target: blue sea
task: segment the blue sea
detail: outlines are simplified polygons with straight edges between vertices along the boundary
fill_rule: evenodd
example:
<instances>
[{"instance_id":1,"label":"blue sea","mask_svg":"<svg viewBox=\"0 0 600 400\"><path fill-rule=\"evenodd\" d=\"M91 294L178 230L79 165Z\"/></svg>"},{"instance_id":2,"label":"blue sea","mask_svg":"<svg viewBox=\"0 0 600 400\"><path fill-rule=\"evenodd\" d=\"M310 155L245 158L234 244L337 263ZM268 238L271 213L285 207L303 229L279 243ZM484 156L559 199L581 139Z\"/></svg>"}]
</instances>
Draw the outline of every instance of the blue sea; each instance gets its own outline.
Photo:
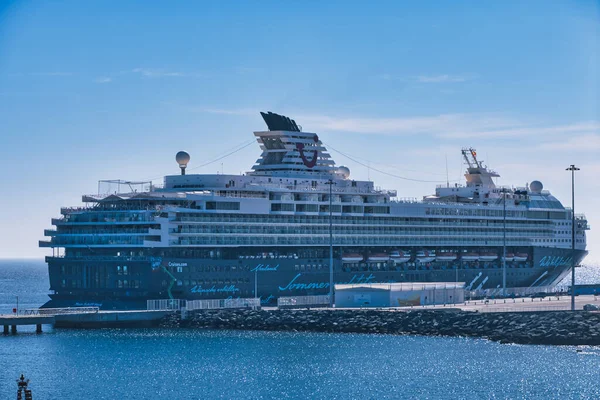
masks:
<instances>
[{"instance_id":1,"label":"blue sea","mask_svg":"<svg viewBox=\"0 0 600 400\"><path fill-rule=\"evenodd\" d=\"M29 379L34 399L214 399L521 399L600 399L600 348L506 345L475 339L372 335L276 332L202 331L175 329L47 330L38 336L31 328L22 328L17 335L0 336L0 400L16 398L16 380L22 372ZM10 312L19 295L20 308L37 307L46 301L48 288L46 267L42 261L0 260L0 312ZM582 282L600 282L597 267L589 266L577 271Z\"/></svg>"}]
</instances>

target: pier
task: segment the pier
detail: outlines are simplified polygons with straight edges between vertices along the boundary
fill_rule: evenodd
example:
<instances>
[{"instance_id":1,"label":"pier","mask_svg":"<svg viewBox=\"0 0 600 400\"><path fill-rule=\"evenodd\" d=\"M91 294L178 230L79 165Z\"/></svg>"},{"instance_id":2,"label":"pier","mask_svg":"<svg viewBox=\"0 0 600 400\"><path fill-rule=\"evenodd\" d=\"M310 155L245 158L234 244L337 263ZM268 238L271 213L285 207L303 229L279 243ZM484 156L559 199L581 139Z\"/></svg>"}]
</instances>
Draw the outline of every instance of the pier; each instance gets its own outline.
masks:
<instances>
[{"instance_id":1,"label":"pier","mask_svg":"<svg viewBox=\"0 0 600 400\"><path fill-rule=\"evenodd\" d=\"M157 326L165 316L174 312L171 310L145 310L123 311L101 311L96 307L78 307L76 308L48 309L32 309L26 310L21 313L9 314L0 315L0 325L3 326L3 334L8 335L9 333L16 334L18 326L36 326L36 333L42 333L42 325L50 325L56 328L96 328L119 327L148 327Z\"/></svg>"}]
</instances>

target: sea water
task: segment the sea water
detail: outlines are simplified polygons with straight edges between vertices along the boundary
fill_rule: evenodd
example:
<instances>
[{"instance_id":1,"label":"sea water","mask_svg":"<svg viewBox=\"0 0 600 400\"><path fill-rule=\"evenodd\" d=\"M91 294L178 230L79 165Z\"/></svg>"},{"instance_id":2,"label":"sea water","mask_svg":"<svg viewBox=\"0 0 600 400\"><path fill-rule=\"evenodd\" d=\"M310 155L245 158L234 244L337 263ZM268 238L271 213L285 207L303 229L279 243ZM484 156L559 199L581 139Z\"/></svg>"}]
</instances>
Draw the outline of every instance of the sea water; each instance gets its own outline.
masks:
<instances>
[{"instance_id":1,"label":"sea water","mask_svg":"<svg viewBox=\"0 0 600 400\"><path fill-rule=\"evenodd\" d=\"M30 385L35 399L212 399L268 399L272 398L295 399L401 399L426 398L473 399L492 398L565 399L600 398L600 348L504 345L480 339L354 334L188 330L184 329L138 329L54 330L46 326L44 333L36 335L32 327L22 327L17 335L0 336L0 400L16 398L16 380L21 373L31 380ZM18 294L21 308L40 306L47 298L48 283L45 265L40 261L0 261L0 312L9 312L14 306ZM590 267L588 273L592 278L598 269Z\"/></svg>"}]
</instances>

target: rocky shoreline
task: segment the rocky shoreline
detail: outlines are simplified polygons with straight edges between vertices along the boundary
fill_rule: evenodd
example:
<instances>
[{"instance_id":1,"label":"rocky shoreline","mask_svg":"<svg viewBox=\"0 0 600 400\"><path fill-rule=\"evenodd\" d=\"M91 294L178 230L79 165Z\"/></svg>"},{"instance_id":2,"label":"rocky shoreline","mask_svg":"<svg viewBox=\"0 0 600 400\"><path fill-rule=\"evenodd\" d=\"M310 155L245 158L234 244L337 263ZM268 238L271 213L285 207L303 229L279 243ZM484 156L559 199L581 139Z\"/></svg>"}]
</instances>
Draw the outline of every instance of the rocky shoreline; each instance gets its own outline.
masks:
<instances>
[{"instance_id":1,"label":"rocky shoreline","mask_svg":"<svg viewBox=\"0 0 600 400\"><path fill-rule=\"evenodd\" d=\"M206 310L191 312L184 321L176 314L171 314L163 319L161 326L200 329L221 329L244 330L323 332L344 333L364 333L439 336L472 337L483 338L504 343L559 345L600 345L600 312L571 312L567 311L483 313L462 311L457 309L397 311L381 310L236 310Z\"/></svg>"}]
</instances>

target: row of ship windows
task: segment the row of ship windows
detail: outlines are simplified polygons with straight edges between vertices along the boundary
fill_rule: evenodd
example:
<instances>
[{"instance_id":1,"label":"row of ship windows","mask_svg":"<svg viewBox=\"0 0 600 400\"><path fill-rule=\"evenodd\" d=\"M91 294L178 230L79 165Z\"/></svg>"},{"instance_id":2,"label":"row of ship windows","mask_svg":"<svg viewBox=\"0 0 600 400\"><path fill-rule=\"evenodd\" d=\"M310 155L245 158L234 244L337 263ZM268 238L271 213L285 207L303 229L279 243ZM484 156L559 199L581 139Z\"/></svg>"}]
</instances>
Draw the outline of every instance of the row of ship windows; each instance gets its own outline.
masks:
<instances>
[{"instance_id":1,"label":"row of ship windows","mask_svg":"<svg viewBox=\"0 0 600 400\"><path fill-rule=\"evenodd\" d=\"M571 243L571 239L533 239L534 242L543 243ZM576 239L576 243L582 243L585 241L582 239Z\"/></svg>"},{"instance_id":2,"label":"row of ship windows","mask_svg":"<svg viewBox=\"0 0 600 400\"><path fill-rule=\"evenodd\" d=\"M435 229L413 227L409 228L385 227L353 227L349 228L339 227L335 227L330 231L335 235L376 235L389 234L404 235L435 234L436 236L443 235L466 234L478 236L493 236L503 233L502 229L459 228L442 227ZM171 233L180 234L260 234L291 235L302 234L319 235L330 234L329 228L316 226L305 229L293 226L214 226L210 227L204 226L198 226L194 227L173 229ZM551 230L539 231L541 230L523 230L511 231L507 229L507 234L511 236L529 237L542 236L554 236Z\"/></svg>"},{"instance_id":3,"label":"row of ship windows","mask_svg":"<svg viewBox=\"0 0 600 400\"><path fill-rule=\"evenodd\" d=\"M332 226L336 227L351 228L361 228L368 226L377 228L392 227L422 227L427 228L450 227L482 227L496 229L504 229L504 225L502 220L490 220L482 221L460 220L456 221L450 220L432 220L428 221L416 220L405 221L404 219L399 219L391 221L385 219L369 223L355 223L354 221L340 220L332 220ZM186 227L193 227L199 225L189 223L194 222L200 223L204 226L216 226L241 225L250 227L267 225L272 226L293 226L301 228L310 227L329 227L329 220L309 222L303 222L294 220L284 221L266 219L262 221L220 221L193 219L186 218L185 220L177 220L179 226ZM520 221L507 221L506 225L506 229L515 228L521 229L526 228L540 230L549 230L554 232L553 225L546 223L542 224L531 221Z\"/></svg>"},{"instance_id":4,"label":"row of ship windows","mask_svg":"<svg viewBox=\"0 0 600 400\"><path fill-rule=\"evenodd\" d=\"M279 203L273 203L271 206L271 212L312 212L329 213L330 209L329 205L307 204ZM370 214L390 214L390 206L368 206L346 205L342 206L338 205L331 205L331 213L348 213L363 214L361 213Z\"/></svg>"},{"instance_id":5,"label":"row of ship windows","mask_svg":"<svg viewBox=\"0 0 600 400\"><path fill-rule=\"evenodd\" d=\"M246 284L250 283L250 278L230 278L228 279L221 279L191 280L187 279L181 280L177 280L176 285L179 286L198 286L227 285ZM161 282L161 286L166 287L170 284L166 279Z\"/></svg>"},{"instance_id":6,"label":"row of ship windows","mask_svg":"<svg viewBox=\"0 0 600 400\"><path fill-rule=\"evenodd\" d=\"M63 218L64 222L136 222L144 222L148 220L147 217L148 214L144 213L110 213L104 212L92 213L88 212L81 214L68 214Z\"/></svg>"},{"instance_id":7,"label":"row of ship windows","mask_svg":"<svg viewBox=\"0 0 600 400\"><path fill-rule=\"evenodd\" d=\"M106 265L98 265L100 266L92 265L70 264L64 264L60 266L60 273L69 275L86 274L92 278L99 277L108 277L108 273L111 271L115 271L119 275L129 275L140 276L141 272L139 267L132 268L132 267L125 265L119 265L115 267Z\"/></svg>"},{"instance_id":8,"label":"row of ship windows","mask_svg":"<svg viewBox=\"0 0 600 400\"><path fill-rule=\"evenodd\" d=\"M305 224L309 225L320 224L329 224L329 216L289 215L247 214L210 214L178 213L174 221L223 222L246 223L272 223L295 224ZM332 216L333 224L372 225L390 224L394 225L410 223L411 224L447 223L452 225L466 223L487 225L488 224L503 224L503 219L487 220L459 218L439 218L413 217L384 217L356 216ZM517 220L508 220L507 224L513 223L518 224L524 223L539 226L541 225L552 226L551 221ZM501 217L501 215L496 215L496 217Z\"/></svg>"},{"instance_id":9,"label":"row of ship windows","mask_svg":"<svg viewBox=\"0 0 600 400\"><path fill-rule=\"evenodd\" d=\"M390 246L407 245L411 244L418 245L435 245L439 246L456 245L474 245L478 244L485 245L502 245L503 241L501 236L484 238L474 237L458 237L454 234L447 237L406 237L398 238L386 236L384 237L334 237L334 246L386 245ZM245 245L328 245L329 241L328 237L314 237L310 236L304 237L218 237L213 236L201 238L189 238L172 241L171 245ZM530 245L531 239L527 238L519 238L507 237L506 242L510 245Z\"/></svg>"},{"instance_id":10,"label":"row of ship windows","mask_svg":"<svg viewBox=\"0 0 600 400\"><path fill-rule=\"evenodd\" d=\"M61 288L74 288L78 289L83 288L107 288L106 280L99 279L92 282L86 286L83 285L83 280L79 279L61 279ZM141 280L115 280L114 283L114 287L119 289L128 288L136 289L140 288L141 284Z\"/></svg>"}]
</instances>

